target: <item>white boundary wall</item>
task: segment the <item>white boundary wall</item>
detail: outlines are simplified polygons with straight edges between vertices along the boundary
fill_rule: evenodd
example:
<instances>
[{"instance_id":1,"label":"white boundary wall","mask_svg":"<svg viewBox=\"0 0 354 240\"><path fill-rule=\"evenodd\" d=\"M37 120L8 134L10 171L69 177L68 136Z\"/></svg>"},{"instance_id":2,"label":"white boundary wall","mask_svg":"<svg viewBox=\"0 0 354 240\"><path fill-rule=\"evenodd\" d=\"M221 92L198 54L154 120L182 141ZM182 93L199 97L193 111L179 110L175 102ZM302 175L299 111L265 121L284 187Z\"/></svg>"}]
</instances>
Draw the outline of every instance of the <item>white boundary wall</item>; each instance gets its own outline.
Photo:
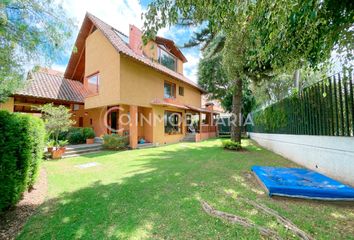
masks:
<instances>
[{"instance_id":1,"label":"white boundary wall","mask_svg":"<svg viewBox=\"0 0 354 240\"><path fill-rule=\"evenodd\" d=\"M258 144L295 162L305 167L319 172L348 184L354 186L354 137L317 136L301 135L278 134L248 133L251 139L255 140Z\"/></svg>"}]
</instances>

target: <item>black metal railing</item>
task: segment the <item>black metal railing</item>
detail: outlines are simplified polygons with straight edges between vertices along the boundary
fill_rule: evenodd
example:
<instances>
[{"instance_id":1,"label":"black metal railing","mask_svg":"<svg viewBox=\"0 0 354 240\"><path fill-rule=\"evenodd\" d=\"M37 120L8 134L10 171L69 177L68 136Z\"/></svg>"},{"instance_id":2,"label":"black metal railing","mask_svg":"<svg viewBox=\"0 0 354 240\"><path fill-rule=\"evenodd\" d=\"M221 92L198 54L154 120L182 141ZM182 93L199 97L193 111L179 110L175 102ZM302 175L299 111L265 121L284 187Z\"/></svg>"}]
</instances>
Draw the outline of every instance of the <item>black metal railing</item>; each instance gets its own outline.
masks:
<instances>
[{"instance_id":1,"label":"black metal railing","mask_svg":"<svg viewBox=\"0 0 354 240\"><path fill-rule=\"evenodd\" d=\"M249 126L248 131L252 132L275 133L313 135L340 136L354 136L354 80L352 71L345 72L336 74L301 90L298 94L295 94L269 106L262 110L257 111L253 113L253 118L254 126Z\"/></svg>"}]
</instances>

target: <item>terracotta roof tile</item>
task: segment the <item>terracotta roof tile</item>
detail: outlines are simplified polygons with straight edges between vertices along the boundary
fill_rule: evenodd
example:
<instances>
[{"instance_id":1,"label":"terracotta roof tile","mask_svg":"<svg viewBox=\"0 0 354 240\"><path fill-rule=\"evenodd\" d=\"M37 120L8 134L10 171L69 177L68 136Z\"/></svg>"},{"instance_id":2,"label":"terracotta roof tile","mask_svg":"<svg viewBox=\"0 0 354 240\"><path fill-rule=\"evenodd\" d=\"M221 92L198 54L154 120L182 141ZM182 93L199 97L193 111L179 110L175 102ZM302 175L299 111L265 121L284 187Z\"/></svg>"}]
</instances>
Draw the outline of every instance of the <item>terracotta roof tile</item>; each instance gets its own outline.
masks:
<instances>
[{"instance_id":1,"label":"terracotta roof tile","mask_svg":"<svg viewBox=\"0 0 354 240\"><path fill-rule=\"evenodd\" d=\"M184 82L197 88L201 91L205 93L205 90L200 87L200 86L192 81L181 74L169 69L162 65L152 61L152 60L142 55L139 55L132 50L119 36L116 32L117 30L93 15L87 12L87 17L91 20L96 27L101 30L106 37L116 49L119 52L143 63L175 78Z\"/></svg>"},{"instance_id":2,"label":"terracotta roof tile","mask_svg":"<svg viewBox=\"0 0 354 240\"><path fill-rule=\"evenodd\" d=\"M49 99L65 101L79 103L84 103L84 98L90 93L84 86L81 82L67 79L59 74L54 74L51 72L44 72L40 71L38 72L31 73L26 86L24 89L17 92L13 95L31 96L32 97Z\"/></svg>"}]
</instances>

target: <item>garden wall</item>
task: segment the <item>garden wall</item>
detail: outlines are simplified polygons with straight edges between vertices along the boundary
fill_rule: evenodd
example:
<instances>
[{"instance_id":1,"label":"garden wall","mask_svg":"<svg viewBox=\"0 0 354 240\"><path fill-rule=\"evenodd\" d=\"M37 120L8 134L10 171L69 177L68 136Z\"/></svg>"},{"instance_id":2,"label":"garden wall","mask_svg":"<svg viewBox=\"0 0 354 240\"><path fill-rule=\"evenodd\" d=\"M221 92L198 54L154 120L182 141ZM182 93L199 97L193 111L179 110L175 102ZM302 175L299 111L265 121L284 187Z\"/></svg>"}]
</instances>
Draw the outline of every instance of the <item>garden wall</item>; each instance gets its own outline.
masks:
<instances>
[{"instance_id":1,"label":"garden wall","mask_svg":"<svg viewBox=\"0 0 354 240\"><path fill-rule=\"evenodd\" d=\"M264 147L307 168L317 171L333 178L354 186L354 137L320 136L299 135L283 134L251 133L248 135L259 144Z\"/></svg>"}]
</instances>

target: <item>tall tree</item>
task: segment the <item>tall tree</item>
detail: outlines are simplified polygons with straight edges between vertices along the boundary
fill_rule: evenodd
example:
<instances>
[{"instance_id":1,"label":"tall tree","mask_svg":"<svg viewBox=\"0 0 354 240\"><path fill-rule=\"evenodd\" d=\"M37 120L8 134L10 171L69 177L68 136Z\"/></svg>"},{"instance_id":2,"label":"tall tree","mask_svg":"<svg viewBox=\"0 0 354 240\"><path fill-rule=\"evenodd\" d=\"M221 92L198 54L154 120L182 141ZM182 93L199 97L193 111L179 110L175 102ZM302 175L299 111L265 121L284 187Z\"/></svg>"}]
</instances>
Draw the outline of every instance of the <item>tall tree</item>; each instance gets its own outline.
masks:
<instances>
[{"instance_id":1,"label":"tall tree","mask_svg":"<svg viewBox=\"0 0 354 240\"><path fill-rule=\"evenodd\" d=\"M24 65L37 64L45 63L46 65L66 51L66 41L71 35L74 24L60 5L58 1L52 0L2 0L0 4L0 101L5 101L8 95L23 85L25 70Z\"/></svg>"},{"instance_id":2,"label":"tall tree","mask_svg":"<svg viewBox=\"0 0 354 240\"><path fill-rule=\"evenodd\" d=\"M353 8L354 4L351 0L346 0L338 2L333 0L286 0L270 1L266 0L250 1L237 0L233 1L176 0L172 1L155 0L149 4L145 17L144 29L146 38L154 38L159 29L168 25L177 24L185 19L192 21L196 24L207 22L215 33L222 31L226 35L226 40L223 55L223 65L231 82L231 89L233 96L233 115L237 118L232 128L231 139L240 142L241 138L240 123L238 117L241 112L242 86L243 79L250 78L254 80L265 79L270 79L277 73L297 69L306 64L314 66L330 58L331 50L336 46L341 50L349 52L353 50L353 44L354 36L353 32L354 14Z\"/></svg>"}]
</instances>

